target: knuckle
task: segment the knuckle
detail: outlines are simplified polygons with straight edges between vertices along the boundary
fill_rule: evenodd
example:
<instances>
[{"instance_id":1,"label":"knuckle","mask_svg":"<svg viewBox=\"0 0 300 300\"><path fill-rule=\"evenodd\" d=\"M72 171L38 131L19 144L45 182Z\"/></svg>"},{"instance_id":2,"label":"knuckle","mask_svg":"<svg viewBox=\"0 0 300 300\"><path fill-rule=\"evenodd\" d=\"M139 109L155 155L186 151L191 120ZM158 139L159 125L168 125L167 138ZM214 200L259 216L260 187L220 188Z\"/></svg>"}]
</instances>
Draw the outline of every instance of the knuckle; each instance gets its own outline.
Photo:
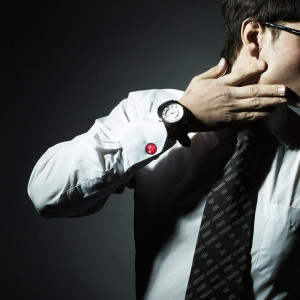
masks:
<instances>
[{"instance_id":1,"label":"knuckle","mask_svg":"<svg viewBox=\"0 0 300 300\"><path fill-rule=\"evenodd\" d=\"M223 122L227 124L230 123L235 120L235 115L230 113L224 113L223 118Z\"/></svg>"},{"instance_id":2,"label":"knuckle","mask_svg":"<svg viewBox=\"0 0 300 300\"><path fill-rule=\"evenodd\" d=\"M193 78L194 81L198 81L202 79L202 75L198 75Z\"/></svg>"},{"instance_id":3,"label":"knuckle","mask_svg":"<svg viewBox=\"0 0 300 300\"><path fill-rule=\"evenodd\" d=\"M278 89L276 86L272 89L271 94L271 96L275 96L278 95Z\"/></svg>"},{"instance_id":4,"label":"knuckle","mask_svg":"<svg viewBox=\"0 0 300 300\"><path fill-rule=\"evenodd\" d=\"M240 68L242 69L238 69L237 71L238 75L240 78L244 78L245 77L245 73L244 69Z\"/></svg>"},{"instance_id":5,"label":"knuckle","mask_svg":"<svg viewBox=\"0 0 300 300\"><path fill-rule=\"evenodd\" d=\"M197 80L197 76L196 76L192 78L191 83L195 83Z\"/></svg>"},{"instance_id":6,"label":"knuckle","mask_svg":"<svg viewBox=\"0 0 300 300\"><path fill-rule=\"evenodd\" d=\"M268 96L273 96L273 97L278 95L278 90L276 86L273 87L269 89L268 89L266 94L270 95Z\"/></svg>"},{"instance_id":7,"label":"knuckle","mask_svg":"<svg viewBox=\"0 0 300 300\"><path fill-rule=\"evenodd\" d=\"M258 98L255 98L251 99L251 106L254 108L259 108L260 106L260 100Z\"/></svg>"},{"instance_id":8,"label":"knuckle","mask_svg":"<svg viewBox=\"0 0 300 300\"><path fill-rule=\"evenodd\" d=\"M244 115L244 119L247 120L254 120L255 116L253 112L245 112Z\"/></svg>"},{"instance_id":9,"label":"knuckle","mask_svg":"<svg viewBox=\"0 0 300 300\"><path fill-rule=\"evenodd\" d=\"M253 96L258 96L258 87L254 85L253 85L251 86L250 87L250 94Z\"/></svg>"},{"instance_id":10,"label":"knuckle","mask_svg":"<svg viewBox=\"0 0 300 300\"><path fill-rule=\"evenodd\" d=\"M230 88L225 88L224 93L223 91L223 96L227 99L231 99L232 97L232 92Z\"/></svg>"}]
</instances>

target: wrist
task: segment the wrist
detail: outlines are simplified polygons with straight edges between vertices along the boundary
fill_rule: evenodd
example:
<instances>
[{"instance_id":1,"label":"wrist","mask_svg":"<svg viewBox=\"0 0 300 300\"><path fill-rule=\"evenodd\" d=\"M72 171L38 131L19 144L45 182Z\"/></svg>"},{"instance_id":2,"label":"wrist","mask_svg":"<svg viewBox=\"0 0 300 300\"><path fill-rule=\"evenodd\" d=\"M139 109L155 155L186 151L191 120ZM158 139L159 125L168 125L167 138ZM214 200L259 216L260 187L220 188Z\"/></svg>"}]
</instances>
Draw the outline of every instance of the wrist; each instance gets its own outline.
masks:
<instances>
[{"instance_id":1,"label":"wrist","mask_svg":"<svg viewBox=\"0 0 300 300\"><path fill-rule=\"evenodd\" d=\"M198 107L197 115L194 114L191 109L194 108L189 101L185 101L186 99L181 97L178 101L181 105L185 107L187 122L187 131L188 133L195 132L209 131L213 130L211 129L206 125L205 126L204 119L205 115L209 113L202 110L201 114L201 118L198 114L200 110ZM187 102L188 104L185 103Z\"/></svg>"}]
</instances>

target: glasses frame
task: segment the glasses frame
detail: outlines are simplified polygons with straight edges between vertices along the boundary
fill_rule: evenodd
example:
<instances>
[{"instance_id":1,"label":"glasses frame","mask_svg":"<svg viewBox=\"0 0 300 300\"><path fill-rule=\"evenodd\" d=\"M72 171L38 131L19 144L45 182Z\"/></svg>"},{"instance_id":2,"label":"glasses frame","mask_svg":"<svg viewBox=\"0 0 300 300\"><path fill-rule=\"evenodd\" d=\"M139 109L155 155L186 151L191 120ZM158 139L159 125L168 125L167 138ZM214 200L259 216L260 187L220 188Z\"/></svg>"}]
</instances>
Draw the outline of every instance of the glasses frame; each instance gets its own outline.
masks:
<instances>
[{"instance_id":1,"label":"glasses frame","mask_svg":"<svg viewBox=\"0 0 300 300\"><path fill-rule=\"evenodd\" d=\"M291 28L281 25L271 23L267 22L259 22L262 24L268 27L270 27L281 30L294 34L298 36L300 36L300 31L295 29Z\"/></svg>"}]
</instances>

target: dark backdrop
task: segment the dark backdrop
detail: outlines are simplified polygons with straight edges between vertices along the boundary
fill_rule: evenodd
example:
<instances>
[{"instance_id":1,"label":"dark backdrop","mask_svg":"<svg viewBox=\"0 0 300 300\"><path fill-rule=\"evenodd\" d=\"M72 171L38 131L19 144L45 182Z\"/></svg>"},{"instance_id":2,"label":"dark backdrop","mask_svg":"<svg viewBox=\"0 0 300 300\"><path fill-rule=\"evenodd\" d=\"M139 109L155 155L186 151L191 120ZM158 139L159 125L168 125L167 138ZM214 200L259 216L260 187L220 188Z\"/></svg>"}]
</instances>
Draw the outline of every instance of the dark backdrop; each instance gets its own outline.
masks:
<instances>
[{"instance_id":1,"label":"dark backdrop","mask_svg":"<svg viewBox=\"0 0 300 300\"><path fill-rule=\"evenodd\" d=\"M188 1L160 0L131 1L127 0L95 1L60 1L11 3L1 19L2 40L1 45L0 74L2 101L2 153L0 229L1 236L0 299L99 299L103 300L134 299L134 255L132 190L120 195L112 196L102 211L94 215L77 219L44 219L37 214L26 192L27 182L35 163L48 147L87 131L93 124L95 119L104 116L131 91L155 88L170 88L185 89L191 78L217 63L224 40L224 33L219 0L192 0Z\"/></svg>"}]
</instances>

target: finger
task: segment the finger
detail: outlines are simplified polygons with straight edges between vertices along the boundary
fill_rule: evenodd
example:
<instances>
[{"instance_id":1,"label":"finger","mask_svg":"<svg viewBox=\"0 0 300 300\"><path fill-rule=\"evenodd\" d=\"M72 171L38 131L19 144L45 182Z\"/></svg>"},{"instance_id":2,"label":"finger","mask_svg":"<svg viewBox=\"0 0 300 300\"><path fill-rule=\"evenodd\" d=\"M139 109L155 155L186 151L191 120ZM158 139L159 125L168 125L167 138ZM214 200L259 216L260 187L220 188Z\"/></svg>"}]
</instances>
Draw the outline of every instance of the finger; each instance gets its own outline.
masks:
<instances>
[{"instance_id":1,"label":"finger","mask_svg":"<svg viewBox=\"0 0 300 300\"><path fill-rule=\"evenodd\" d=\"M255 121L263 119L270 115L273 111L273 109L268 109L270 110L260 111L250 111L235 113L233 117L232 118L232 123L246 123Z\"/></svg>"},{"instance_id":2,"label":"finger","mask_svg":"<svg viewBox=\"0 0 300 300\"><path fill-rule=\"evenodd\" d=\"M242 68L233 71L229 74L222 77L222 82L226 85L237 85L243 81L247 79L259 74L263 72L267 69L267 63L262 60L258 60L256 64L250 64Z\"/></svg>"},{"instance_id":3,"label":"finger","mask_svg":"<svg viewBox=\"0 0 300 300\"><path fill-rule=\"evenodd\" d=\"M214 79L219 77L223 75L226 71L228 66L227 61L223 58L222 58L217 66L215 66L207 71L197 76L197 79L201 80L204 79Z\"/></svg>"},{"instance_id":4,"label":"finger","mask_svg":"<svg viewBox=\"0 0 300 300\"><path fill-rule=\"evenodd\" d=\"M245 112L261 111L267 110L270 108L274 108L281 105L285 104L288 100L285 98L277 98L273 97L271 98L252 98L246 99L234 100L232 104L231 102L232 107L231 111L238 112L236 111Z\"/></svg>"},{"instance_id":5,"label":"finger","mask_svg":"<svg viewBox=\"0 0 300 300\"><path fill-rule=\"evenodd\" d=\"M258 84L254 85L250 85L241 87L231 87L229 93L227 90L226 94L231 98L242 99L258 97L282 97L286 96L286 87L283 85L265 85Z\"/></svg>"}]
</instances>

